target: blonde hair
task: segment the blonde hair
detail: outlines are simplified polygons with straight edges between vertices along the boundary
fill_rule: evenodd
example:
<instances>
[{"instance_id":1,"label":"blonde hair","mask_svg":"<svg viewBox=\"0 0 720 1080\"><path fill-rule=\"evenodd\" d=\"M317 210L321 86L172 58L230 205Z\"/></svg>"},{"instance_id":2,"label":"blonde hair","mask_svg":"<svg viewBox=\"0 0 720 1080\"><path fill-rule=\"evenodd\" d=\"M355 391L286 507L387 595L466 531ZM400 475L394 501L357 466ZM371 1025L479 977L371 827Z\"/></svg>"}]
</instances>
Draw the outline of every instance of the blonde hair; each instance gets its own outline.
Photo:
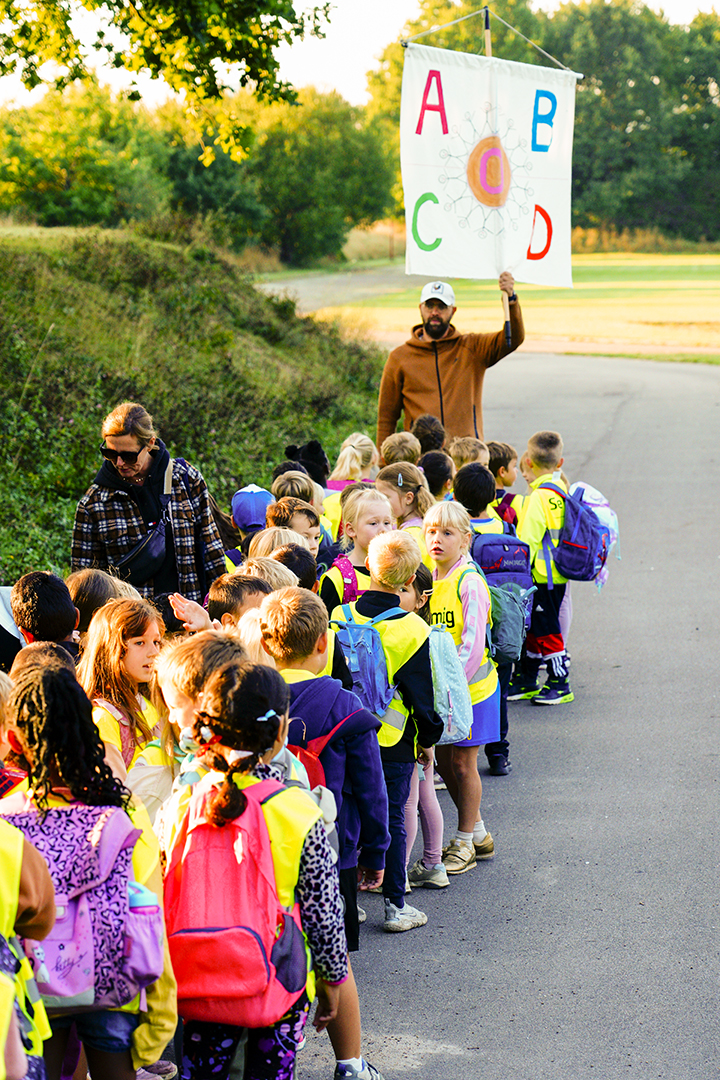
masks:
<instances>
[{"instance_id":1,"label":"blonde hair","mask_svg":"<svg viewBox=\"0 0 720 1080\"><path fill-rule=\"evenodd\" d=\"M563 441L561 435L556 431L537 431L528 441L528 454L533 464L551 471L557 468L563 455Z\"/></svg>"},{"instance_id":2,"label":"blonde hair","mask_svg":"<svg viewBox=\"0 0 720 1080\"><path fill-rule=\"evenodd\" d=\"M274 550L287 544L294 543L306 547L309 551L309 544L306 538L294 530L279 526L273 526L257 533L253 536L248 549L248 558L269 557Z\"/></svg>"},{"instance_id":3,"label":"blonde hair","mask_svg":"<svg viewBox=\"0 0 720 1080\"><path fill-rule=\"evenodd\" d=\"M380 503L384 505L392 518L392 511L389 501L381 492L374 488L361 488L352 491L342 506L342 516L343 534L340 542L343 550L348 550L353 547L354 541L347 535L345 528L348 523L355 528L364 508L373 503Z\"/></svg>"},{"instance_id":4,"label":"blonde hair","mask_svg":"<svg viewBox=\"0 0 720 1080\"><path fill-rule=\"evenodd\" d=\"M271 488L272 495L278 500L290 496L312 503L316 499L315 483L308 474L295 470L291 470L279 475L274 481Z\"/></svg>"},{"instance_id":5,"label":"blonde hair","mask_svg":"<svg viewBox=\"0 0 720 1080\"><path fill-rule=\"evenodd\" d=\"M257 577L267 581L274 590L298 585L298 578L296 574L281 563L270 557L263 557L257 556L247 560L243 567L243 572L246 576Z\"/></svg>"},{"instance_id":6,"label":"blonde hair","mask_svg":"<svg viewBox=\"0 0 720 1080\"><path fill-rule=\"evenodd\" d=\"M349 436L343 443L332 473L329 478L330 481L352 480L358 480L366 478L373 461L378 455L375 445L367 434L356 432Z\"/></svg>"},{"instance_id":7,"label":"blonde hair","mask_svg":"<svg viewBox=\"0 0 720 1080\"><path fill-rule=\"evenodd\" d=\"M260 626L263 639L276 662L294 662L312 655L319 637L328 630L328 614L324 603L313 593L305 589L294 587L279 590L264 599L260 607Z\"/></svg>"},{"instance_id":8,"label":"blonde hair","mask_svg":"<svg viewBox=\"0 0 720 1080\"><path fill-rule=\"evenodd\" d=\"M124 402L116 407L104 420L101 431L103 439L109 436L133 435L143 445L149 445L157 436L152 417L142 405L134 402Z\"/></svg>"},{"instance_id":9,"label":"blonde hair","mask_svg":"<svg viewBox=\"0 0 720 1080\"><path fill-rule=\"evenodd\" d=\"M422 454L422 448L418 438L409 431L401 431L388 436L383 442L381 448L381 456L385 465L388 465L404 461L416 464Z\"/></svg>"},{"instance_id":10,"label":"blonde hair","mask_svg":"<svg viewBox=\"0 0 720 1080\"><path fill-rule=\"evenodd\" d=\"M413 494L413 501L408 508L408 516L414 512L422 518L435 502L430 490L425 476L418 467L408 462L399 462L387 466L379 472L375 482L388 484L402 494L409 492Z\"/></svg>"},{"instance_id":11,"label":"blonde hair","mask_svg":"<svg viewBox=\"0 0 720 1080\"><path fill-rule=\"evenodd\" d=\"M468 463L479 461L481 454L486 453L489 460L489 448L483 441L472 437L454 437L447 448L447 452L454 462L457 469Z\"/></svg>"},{"instance_id":12,"label":"blonde hair","mask_svg":"<svg viewBox=\"0 0 720 1080\"><path fill-rule=\"evenodd\" d=\"M174 741L174 733L168 719L168 708L162 692L162 682L169 682L180 693L193 700L199 697L207 680L213 672L231 660L243 660L247 658L245 650L237 637L229 633L207 630L188 637L178 637L165 644L155 663L151 688L151 700L159 716L164 719L160 740L167 766L171 764Z\"/></svg>"},{"instance_id":13,"label":"blonde hair","mask_svg":"<svg viewBox=\"0 0 720 1080\"><path fill-rule=\"evenodd\" d=\"M5 712L8 700L13 687L12 681L6 673L0 671L0 734L4 730L6 718Z\"/></svg>"},{"instance_id":14,"label":"blonde hair","mask_svg":"<svg viewBox=\"0 0 720 1080\"><path fill-rule=\"evenodd\" d=\"M406 532L395 531L377 535L371 540L368 550L368 567L372 578L387 588L396 589L405 584L415 573L422 559L420 548L414 538Z\"/></svg>"},{"instance_id":15,"label":"blonde hair","mask_svg":"<svg viewBox=\"0 0 720 1080\"><path fill-rule=\"evenodd\" d=\"M472 527L468 512L458 501L445 500L434 504L424 517L423 524L423 532L426 533L427 529L432 526L443 528L453 528L465 535L471 535Z\"/></svg>"},{"instance_id":16,"label":"blonde hair","mask_svg":"<svg viewBox=\"0 0 720 1080\"><path fill-rule=\"evenodd\" d=\"M265 651L262 644L263 638L260 620L260 608L256 607L248 610L239 619L234 631L245 650L250 663L261 664L272 668L276 667L272 657Z\"/></svg>"}]
</instances>

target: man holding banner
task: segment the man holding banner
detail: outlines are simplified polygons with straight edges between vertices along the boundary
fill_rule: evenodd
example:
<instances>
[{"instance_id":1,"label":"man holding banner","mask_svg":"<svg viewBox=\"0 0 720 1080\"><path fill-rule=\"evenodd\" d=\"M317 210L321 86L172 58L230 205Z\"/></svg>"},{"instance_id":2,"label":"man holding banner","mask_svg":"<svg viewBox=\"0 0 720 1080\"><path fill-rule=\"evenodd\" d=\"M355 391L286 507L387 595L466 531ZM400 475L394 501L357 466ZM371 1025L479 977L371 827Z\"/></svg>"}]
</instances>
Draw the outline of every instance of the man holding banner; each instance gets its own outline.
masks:
<instances>
[{"instance_id":1,"label":"man holding banner","mask_svg":"<svg viewBox=\"0 0 720 1080\"><path fill-rule=\"evenodd\" d=\"M504 329L495 334L460 334L451 321L456 311L454 291L450 285L441 281L430 282L422 289L419 308L422 322L414 327L408 342L391 352L384 369L379 390L377 445L394 432L400 415L404 413L404 428L408 431L418 416L428 413L438 418L445 428L449 438L470 436L483 439L482 394L485 371L518 347L524 339L524 326L519 302L514 290L514 278L508 271L500 275L499 288L509 296L511 343L508 347Z\"/></svg>"}]
</instances>

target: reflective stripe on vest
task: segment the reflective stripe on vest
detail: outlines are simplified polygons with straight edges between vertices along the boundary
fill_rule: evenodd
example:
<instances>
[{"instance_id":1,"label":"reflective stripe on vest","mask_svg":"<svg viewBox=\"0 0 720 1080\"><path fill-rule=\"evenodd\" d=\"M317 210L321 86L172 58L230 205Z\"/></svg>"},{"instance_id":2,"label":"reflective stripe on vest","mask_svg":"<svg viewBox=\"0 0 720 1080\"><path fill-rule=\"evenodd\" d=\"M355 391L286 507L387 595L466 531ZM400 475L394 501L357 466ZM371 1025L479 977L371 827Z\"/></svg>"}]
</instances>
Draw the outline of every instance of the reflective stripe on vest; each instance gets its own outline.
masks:
<instances>
[{"instance_id":1,"label":"reflective stripe on vest","mask_svg":"<svg viewBox=\"0 0 720 1080\"><path fill-rule=\"evenodd\" d=\"M402 617L383 620L375 625L380 636L387 667L388 685L393 686L397 672L418 650L427 639L430 631L429 626L416 613L408 613ZM389 747L397 744L402 737L407 722L408 712L397 690L384 716L379 716L381 727L378 733L378 740L381 747ZM354 603L349 605L352 611L354 620L359 623L366 623L371 621L370 617L359 614ZM342 608L336 608L332 614L332 618L344 619Z\"/></svg>"}]
</instances>

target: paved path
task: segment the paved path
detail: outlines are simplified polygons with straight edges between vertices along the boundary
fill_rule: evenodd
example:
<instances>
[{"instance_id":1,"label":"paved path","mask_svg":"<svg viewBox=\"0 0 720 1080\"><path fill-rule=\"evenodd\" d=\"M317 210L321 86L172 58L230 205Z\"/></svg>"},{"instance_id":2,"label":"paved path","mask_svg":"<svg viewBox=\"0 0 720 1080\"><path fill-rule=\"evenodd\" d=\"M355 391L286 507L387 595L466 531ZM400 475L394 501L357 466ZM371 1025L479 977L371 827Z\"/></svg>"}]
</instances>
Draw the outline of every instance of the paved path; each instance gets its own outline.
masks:
<instances>
[{"instance_id":1,"label":"paved path","mask_svg":"<svg viewBox=\"0 0 720 1080\"><path fill-rule=\"evenodd\" d=\"M574 704L544 711L527 703L511 704L512 775L505 778L484 777L483 813L496 841L497 857L456 879L442 892L417 891L411 899L428 913L428 926L397 936L381 932L381 899L366 898L367 918L355 964L363 1011L366 1052L389 1080L612 1080L706 1080L720 1076L718 913L719 674L718 521L716 493L720 488L720 376L717 367L598 358L523 354L505 360L486 378L485 433L521 445L535 429L554 427L565 436L567 475L593 483L607 495L620 516L622 562L613 562L609 583L599 596L590 585L573 585L575 615L570 639ZM299 1059L299 1080L331 1078L333 1069L327 1038L312 1033ZM454 823L444 794L447 835Z\"/></svg>"},{"instance_id":2,"label":"paved path","mask_svg":"<svg viewBox=\"0 0 720 1080\"><path fill-rule=\"evenodd\" d=\"M290 295L296 300L298 311L305 314L330 309L347 307L380 295L385 296L403 292L414 285L419 292L427 277L405 274L403 260L389 264L350 269L340 272L311 271L303 275L298 274L257 284L259 288L269 293ZM642 344L635 341L604 341L600 344L571 337L541 335L533 332L531 315L532 303L522 298L522 286L517 285L526 310L526 338L523 349L532 352L550 353L559 352L623 355L661 355L676 356L683 351L676 341L666 344ZM408 306L407 329L363 328L366 333L384 347L393 348L407 340L412 322L417 320L416 308ZM692 354L718 357L718 346L692 346Z\"/></svg>"}]
</instances>

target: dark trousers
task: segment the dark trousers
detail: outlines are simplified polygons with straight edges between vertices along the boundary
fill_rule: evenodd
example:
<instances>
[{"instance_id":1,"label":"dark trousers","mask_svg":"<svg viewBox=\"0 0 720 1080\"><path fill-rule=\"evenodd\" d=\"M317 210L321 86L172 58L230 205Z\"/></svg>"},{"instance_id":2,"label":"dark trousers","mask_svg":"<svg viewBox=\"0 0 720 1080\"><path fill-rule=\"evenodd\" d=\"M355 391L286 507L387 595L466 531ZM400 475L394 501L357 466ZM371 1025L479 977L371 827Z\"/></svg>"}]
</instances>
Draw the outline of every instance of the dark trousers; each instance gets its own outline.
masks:
<instances>
[{"instance_id":1,"label":"dark trousers","mask_svg":"<svg viewBox=\"0 0 720 1080\"><path fill-rule=\"evenodd\" d=\"M385 856L385 870L382 889L384 898L388 899L398 907L404 906L404 901L406 874L406 851L405 806L409 796L413 769L417 767L414 762L395 762L382 760L382 766L388 795L390 844Z\"/></svg>"},{"instance_id":2,"label":"dark trousers","mask_svg":"<svg viewBox=\"0 0 720 1080\"><path fill-rule=\"evenodd\" d=\"M509 724L508 717L508 691L512 673L513 665L511 661L497 665L497 672L500 689L500 741L485 745L485 754L488 759L492 756L496 755L509 756L509 745L507 738Z\"/></svg>"},{"instance_id":3,"label":"dark trousers","mask_svg":"<svg viewBox=\"0 0 720 1080\"><path fill-rule=\"evenodd\" d=\"M559 609L565 594L566 584L555 584L554 589L549 589L546 583L536 583L536 591L533 595L533 608L530 629L527 636L526 647L529 655L543 657L562 653L565 647L559 620Z\"/></svg>"}]
</instances>

